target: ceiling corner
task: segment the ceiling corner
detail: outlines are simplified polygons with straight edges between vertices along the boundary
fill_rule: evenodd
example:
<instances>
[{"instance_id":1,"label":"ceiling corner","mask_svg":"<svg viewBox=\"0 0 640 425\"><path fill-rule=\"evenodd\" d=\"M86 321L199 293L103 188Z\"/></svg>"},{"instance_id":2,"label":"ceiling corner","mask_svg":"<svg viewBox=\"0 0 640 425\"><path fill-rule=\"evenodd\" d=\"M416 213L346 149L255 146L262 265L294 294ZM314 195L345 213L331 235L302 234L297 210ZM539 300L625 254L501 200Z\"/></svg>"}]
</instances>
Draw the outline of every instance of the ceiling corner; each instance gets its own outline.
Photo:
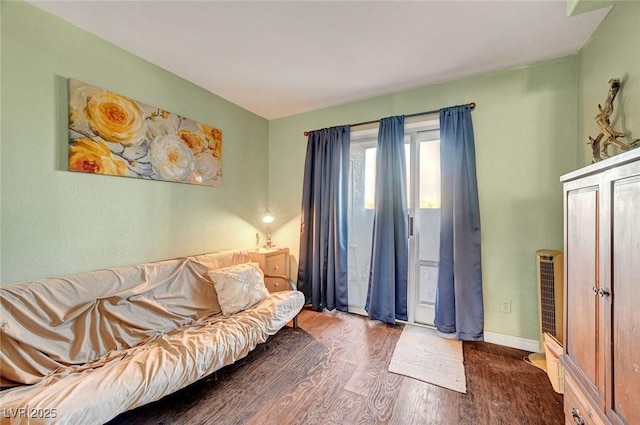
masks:
<instances>
[{"instance_id":1,"label":"ceiling corner","mask_svg":"<svg viewBox=\"0 0 640 425\"><path fill-rule=\"evenodd\" d=\"M611 0L566 0L566 16L573 16L592 11L598 9L608 7L614 5L615 1Z\"/></svg>"}]
</instances>

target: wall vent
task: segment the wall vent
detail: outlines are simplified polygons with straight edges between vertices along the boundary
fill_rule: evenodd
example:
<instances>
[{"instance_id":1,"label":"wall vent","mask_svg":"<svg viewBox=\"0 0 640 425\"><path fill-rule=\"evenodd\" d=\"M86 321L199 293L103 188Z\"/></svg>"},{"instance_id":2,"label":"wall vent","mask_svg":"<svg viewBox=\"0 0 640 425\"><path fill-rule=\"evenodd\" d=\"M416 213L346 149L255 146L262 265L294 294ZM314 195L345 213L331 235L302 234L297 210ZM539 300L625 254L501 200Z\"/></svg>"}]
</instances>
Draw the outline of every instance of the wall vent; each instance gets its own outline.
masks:
<instances>
[{"instance_id":1,"label":"wall vent","mask_svg":"<svg viewBox=\"0 0 640 425\"><path fill-rule=\"evenodd\" d=\"M537 259L537 270L538 290L540 310L540 326L541 332L540 339L541 347L543 347L544 341L544 334L547 333L554 337L558 342L563 343L563 255L560 251L546 250L539 250L536 255Z\"/></svg>"},{"instance_id":2,"label":"wall vent","mask_svg":"<svg viewBox=\"0 0 640 425\"><path fill-rule=\"evenodd\" d=\"M564 368L560 362L560 357L562 353L563 333L563 282L564 278L563 271L564 266L563 255L560 251L546 250L540 250L536 252L538 295L540 310L540 341L541 353L533 353L525 358L529 363L546 371L552 384L553 389L560 394L564 394Z\"/></svg>"}]
</instances>

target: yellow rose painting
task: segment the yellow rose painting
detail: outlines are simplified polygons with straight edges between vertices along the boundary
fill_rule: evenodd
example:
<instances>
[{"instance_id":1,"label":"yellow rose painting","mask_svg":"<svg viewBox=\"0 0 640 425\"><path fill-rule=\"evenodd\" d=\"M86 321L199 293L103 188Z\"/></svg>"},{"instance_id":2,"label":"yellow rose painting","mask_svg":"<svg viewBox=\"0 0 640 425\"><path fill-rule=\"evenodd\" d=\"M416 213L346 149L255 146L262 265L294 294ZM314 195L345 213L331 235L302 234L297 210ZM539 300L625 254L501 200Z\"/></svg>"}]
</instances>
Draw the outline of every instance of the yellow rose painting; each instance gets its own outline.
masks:
<instances>
[{"instance_id":1,"label":"yellow rose painting","mask_svg":"<svg viewBox=\"0 0 640 425\"><path fill-rule=\"evenodd\" d=\"M199 135L195 134L188 130L179 130L176 135L190 148L194 155L203 152L207 146L203 140Z\"/></svg>"},{"instance_id":2,"label":"yellow rose painting","mask_svg":"<svg viewBox=\"0 0 640 425\"><path fill-rule=\"evenodd\" d=\"M122 176L145 179L177 182L217 187L221 186L222 136L221 130L145 104L126 97L73 79L69 79L69 171Z\"/></svg>"},{"instance_id":3,"label":"yellow rose painting","mask_svg":"<svg viewBox=\"0 0 640 425\"><path fill-rule=\"evenodd\" d=\"M79 171L84 172L125 176L128 174L127 164L121 159L114 157L108 147L102 142L95 142L87 138L75 139L70 145L69 152L69 169L73 171Z\"/></svg>"},{"instance_id":4,"label":"yellow rose painting","mask_svg":"<svg viewBox=\"0 0 640 425\"><path fill-rule=\"evenodd\" d=\"M210 150L214 157L221 157L222 153L222 134L221 130L200 123L201 132L207 141L209 150Z\"/></svg>"},{"instance_id":5,"label":"yellow rose painting","mask_svg":"<svg viewBox=\"0 0 640 425\"><path fill-rule=\"evenodd\" d=\"M145 121L142 116L142 112L136 103L122 96L108 92L101 92L96 95L89 98L85 107L84 112L89 125L95 134L110 142L116 143L120 143L124 146L133 146L141 144L144 140L146 129Z\"/></svg>"}]
</instances>

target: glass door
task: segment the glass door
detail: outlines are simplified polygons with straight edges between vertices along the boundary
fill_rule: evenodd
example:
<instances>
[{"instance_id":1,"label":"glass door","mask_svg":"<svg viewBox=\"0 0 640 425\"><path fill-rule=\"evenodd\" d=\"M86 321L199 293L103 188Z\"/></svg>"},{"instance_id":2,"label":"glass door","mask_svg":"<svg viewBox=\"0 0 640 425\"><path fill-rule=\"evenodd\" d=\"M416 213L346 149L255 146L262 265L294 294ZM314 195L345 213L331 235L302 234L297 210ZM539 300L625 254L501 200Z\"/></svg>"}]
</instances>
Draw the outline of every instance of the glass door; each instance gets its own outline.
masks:
<instances>
[{"instance_id":1,"label":"glass door","mask_svg":"<svg viewBox=\"0 0 640 425\"><path fill-rule=\"evenodd\" d=\"M406 180L410 230L409 241L410 253L408 296L408 321L432 325L434 320L435 294L438 272L440 216L440 172L438 120L405 125ZM368 288L373 231L375 186L377 129L352 132L350 152L351 165L350 169L348 219L348 278L349 312L367 315L364 309Z\"/></svg>"},{"instance_id":2,"label":"glass door","mask_svg":"<svg viewBox=\"0 0 640 425\"><path fill-rule=\"evenodd\" d=\"M411 133L411 186L413 190L408 194L411 199L409 211L410 237L409 294L409 321L429 325L434 325L435 309L435 295L438 276L439 256L440 208L440 152L439 129Z\"/></svg>"},{"instance_id":3,"label":"glass door","mask_svg":"<svg viewBox=\"0 0 640 425\"><path fill-rule=\"evenodd\" d=\"M373 225L374 211L373 206L375 185L370 183L375 181L375 160L377 137L377 131L360 132L352 136L350 151L350 167L348 221L348 282L349 312L367 315L364 309L366 301L370 268L370 261L373 233Z\"/></svg>"}]
</instances>

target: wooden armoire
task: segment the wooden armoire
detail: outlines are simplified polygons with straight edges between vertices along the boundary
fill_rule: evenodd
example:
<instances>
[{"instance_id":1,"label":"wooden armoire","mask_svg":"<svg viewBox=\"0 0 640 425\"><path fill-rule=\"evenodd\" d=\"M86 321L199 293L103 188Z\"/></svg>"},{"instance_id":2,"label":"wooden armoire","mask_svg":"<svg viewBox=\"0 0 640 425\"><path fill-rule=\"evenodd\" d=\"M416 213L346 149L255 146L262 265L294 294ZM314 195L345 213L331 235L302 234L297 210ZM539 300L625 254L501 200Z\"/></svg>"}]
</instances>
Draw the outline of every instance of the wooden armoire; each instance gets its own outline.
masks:
<instances>
[{"instance_id":1,"label":"wooden armoire","mask_svg":"<svg viewBox=\"0 0 640 425\"><path fill-rule=\"evenodd\" d=\"M565 423L569 425L609 424L640 425L640 148L614 156L561 177L564 187L564 256L565 266L564 329L565 341L562 361L565 367L565 388L564 401Z\"/></svg>"}]
</instances>

